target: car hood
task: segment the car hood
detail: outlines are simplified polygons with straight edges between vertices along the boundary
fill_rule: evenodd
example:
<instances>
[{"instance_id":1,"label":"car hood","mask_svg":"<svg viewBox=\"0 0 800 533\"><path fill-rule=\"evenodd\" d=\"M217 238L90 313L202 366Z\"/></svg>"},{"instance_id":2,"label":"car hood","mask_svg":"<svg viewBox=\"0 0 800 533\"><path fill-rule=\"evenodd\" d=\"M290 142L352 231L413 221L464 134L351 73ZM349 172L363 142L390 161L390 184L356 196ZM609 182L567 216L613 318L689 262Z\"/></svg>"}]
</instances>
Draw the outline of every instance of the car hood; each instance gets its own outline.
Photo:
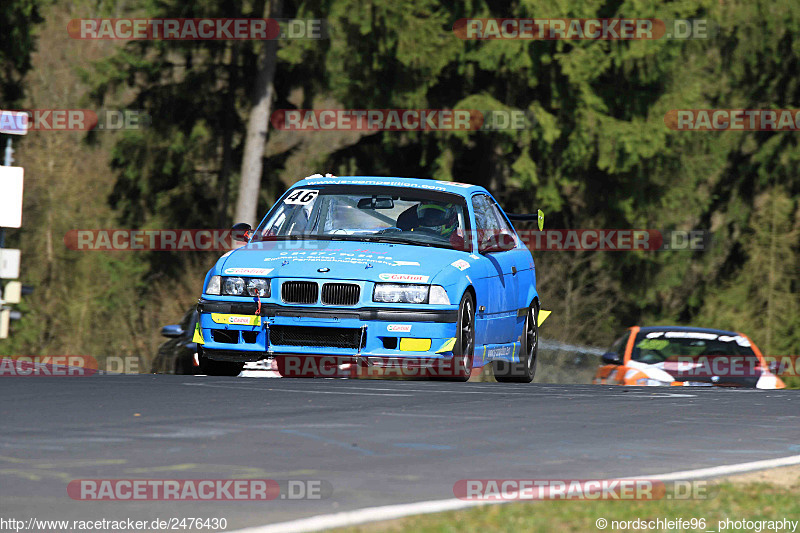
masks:
<instances>
[{"instance_id":1,"label":"car hood","mask_svg":"<svg viewBox=\"0 0 800 533\"><path fill-rule=\"evenodd\" d=\"M412 283L431 283L439 273L451 271L454 276L462 271L451 264L460 260L469 263L473 261L474 256L462 251L431 247L400 244L341 241L282 241L284 242L251 243L222 257L217 265L218 275L248 275L252 276L357 280L362 281ZM459 263L460 268L464 269L464 263Z\"/></svg>"}]
</instances>

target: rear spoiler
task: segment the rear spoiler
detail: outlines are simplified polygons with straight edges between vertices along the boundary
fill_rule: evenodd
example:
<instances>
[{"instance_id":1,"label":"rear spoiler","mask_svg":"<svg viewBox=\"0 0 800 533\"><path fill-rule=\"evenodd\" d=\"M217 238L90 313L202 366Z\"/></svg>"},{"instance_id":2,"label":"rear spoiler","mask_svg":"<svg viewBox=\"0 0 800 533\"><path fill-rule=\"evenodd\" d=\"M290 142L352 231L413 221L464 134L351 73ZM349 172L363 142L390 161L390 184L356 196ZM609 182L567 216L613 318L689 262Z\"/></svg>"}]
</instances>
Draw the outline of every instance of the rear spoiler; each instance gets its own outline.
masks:
<instances>
[{"instance_id":1,"label":"rear spoiler","mask_svg":"<svg viewBox=\"0 0 800 533\"><path fill-rule=\"evenodd\" d=\"M538 214L520 214L506 213L508 218L513 221L534 221L538 220Z\"/></svg>"},{"instance_id":2,"label":"rear spoiler","mask_svg":"<svg viewBox=\"0 0 800 533\"><path fill-rule=\"evenodd\" d=\"M543 230L544 220L544 216L543 212L540 208L536 214L518 214L506 213L506 216L512 221L538 221L538 226L540 231Z\"/></svg>"}]
</instances>

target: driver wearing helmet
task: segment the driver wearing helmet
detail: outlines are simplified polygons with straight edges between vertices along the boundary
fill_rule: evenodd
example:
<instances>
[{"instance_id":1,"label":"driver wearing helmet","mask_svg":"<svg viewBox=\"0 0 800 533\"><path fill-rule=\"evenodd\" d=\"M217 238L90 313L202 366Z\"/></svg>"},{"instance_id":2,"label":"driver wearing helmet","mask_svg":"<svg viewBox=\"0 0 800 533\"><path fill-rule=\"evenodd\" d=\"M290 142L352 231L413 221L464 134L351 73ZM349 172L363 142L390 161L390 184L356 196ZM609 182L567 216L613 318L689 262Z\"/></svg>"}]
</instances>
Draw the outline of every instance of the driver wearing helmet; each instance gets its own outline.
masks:
<instances>
[{"instance_id":1,"label":"driver wearing helmet","mask_svg":"<svg viewBox=\"0 0 800 533\"><path fill-rule=\"evenodd\" d=\"M431 230L448 239L450 243L455 249L462 250L466 250L466 245L463 234L459 224L458 210L455 205L448 203L440 203L432 201L426 201L417 205L416 212L420 227Z\"/></svg>"},{"instance_id":2,"label":"driver wearing helmet","mask_svg":"<svg viewBox=\"0 0 800 533\"><path fill-rule=\"evenodd\" d=\"M459 209L453 204L428 200L424 200L401 213L397 220L396 227L403 231L410 231L421 230L436 234L448 239L450 243L455 249L464 250L468 248L465 242L462 228L459 222Z\"/></svg>"},{"instance_id":3,"label":"driver wearing helmet","mask_svg":"<svg viewBox=\"0 0 800 533\"><path fill-rule=\"evenodd\" d=\"M417 205L416 211L419 222L419 226L435 231L444 237L450 237L458 226L458 216L456 208L451 204L445 204L429 201Z\"/></svg>"}]
</instances>

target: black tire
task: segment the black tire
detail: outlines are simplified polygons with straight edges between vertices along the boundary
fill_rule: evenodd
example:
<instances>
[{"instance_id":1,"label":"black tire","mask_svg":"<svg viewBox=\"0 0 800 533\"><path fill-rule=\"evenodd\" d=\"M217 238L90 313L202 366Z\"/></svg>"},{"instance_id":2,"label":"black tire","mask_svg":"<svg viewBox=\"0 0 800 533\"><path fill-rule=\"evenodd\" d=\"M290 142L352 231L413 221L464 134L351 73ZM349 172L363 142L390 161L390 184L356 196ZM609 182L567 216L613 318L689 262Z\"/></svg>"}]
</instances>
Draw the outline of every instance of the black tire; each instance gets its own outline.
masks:
<instances>
[{"instance_id":1,"label":"black tire","mask_svg":"<svg viewBox=\"0 0 800 533\"><path fill-rule=\"evenodd\" d=\"M538 306L533 304L528 308L521 342L520 363L511 363L507 361L496 361L492 363L495 378L498 382L511 383L529 383L533 381L536 370L538 355Z\"/></svg>"},{"instance_id":2,"label":"black tire","mask_svg":"<svg viewBox=\"0 0 800 533\"><path fill-rule=\"evenodd\" d=\"M456 332L456 342L453 348L453 358L442 366L441 373L437 378L442 380L464 382L468 380L471 374L475 344L475 303L471 293L465 292L460 302Z\"/></svg>"},{"instance_id":3,"label":"black tire","mask_svg":"<svg viewBox=\"0 0 800 533\"><path fill-rule=\"evenodd\" d=\"M199 366L199 373L211 376L238 376L244 366L245 362L232 362L211 360L203 356L202 351L198 346Z\"/></svg>"},{"instance_id":4,"label":"black tire","mask_svg":"<svg viewBox=\"0 0 800 533\"><path fill-rule=\"evenodd\" d=\"M151 364L150 373L152 374L156 374L161 373L160 369L161 365L161 356L157 355Z\"/></svg>"}]
</instances>

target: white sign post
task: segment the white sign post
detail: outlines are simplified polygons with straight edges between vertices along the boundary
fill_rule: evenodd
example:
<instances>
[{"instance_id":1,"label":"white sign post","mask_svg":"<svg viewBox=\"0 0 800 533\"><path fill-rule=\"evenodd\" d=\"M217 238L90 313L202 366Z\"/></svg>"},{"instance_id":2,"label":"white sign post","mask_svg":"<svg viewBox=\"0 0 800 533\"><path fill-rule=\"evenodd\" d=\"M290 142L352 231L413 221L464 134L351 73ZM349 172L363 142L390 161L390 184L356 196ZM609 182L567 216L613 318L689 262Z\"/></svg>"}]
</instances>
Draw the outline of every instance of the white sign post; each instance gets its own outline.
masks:
<instances>
[{"instance_id":1,"label":"white sign post","mask_svg":"<svg viewBox=\"0 0 800 533\"><path fill-rule=\"evenodd\" d=\"M21 300L22 284L18 281L9 281L5 286L2 297L2 304L19 304Z\"/></svg>"},{"instance_id":2,"label":"white sign post","mask_svg":"<svg viewBox=\"0 0 800 533\"><path fill-rule=\"evenodd\" d=\"M5 228L21 228L22 217L24 168L11 166L13 162L13 149L10 137L5 150L4 166L0 166L0 230L0 278L15 279L19 278L20 260L20 249L4 249L5 233ZM0 339L6 339L9 334L9 325L11 317L11 308L2 307L4 296L8 299L10 303L19 303L22 285L17 282L10 282L0 296ZM0 110L0 133L16 135L27 135L28 123L28 115L22 112L4 111Z\"/></svg>"},{"instance_id":3,"label":"white sign post","mask_svg":"<svg viewBox=\"0 0 800 533\"><path fill-rule=\"evenodd\" d=\"M0 196L0 227L17 228L21 227L22 215L23 192L24 170L22 167L5 166L0 166L0 186L3 192Z\"/></svg>"},{"instance_id":4,"label":"white sign post","mask_svg":"<svg viewBox=\"0 0 800 533\"><path fill-rule=\"evenodd\" d=\"M0 279L16 279L19 277L20 261L20 249L0 249Z\"/></svg>"},{"instance_id":5,"label":"white sign post","mask_svg":"<svg viewBox=\"0 0 800 533\"><path fill-rule=\"evenodd\" d=\"M4 339L8 338L10 318L10 308L0 308L0 339Z\"/></svg>"}]
</instances>

